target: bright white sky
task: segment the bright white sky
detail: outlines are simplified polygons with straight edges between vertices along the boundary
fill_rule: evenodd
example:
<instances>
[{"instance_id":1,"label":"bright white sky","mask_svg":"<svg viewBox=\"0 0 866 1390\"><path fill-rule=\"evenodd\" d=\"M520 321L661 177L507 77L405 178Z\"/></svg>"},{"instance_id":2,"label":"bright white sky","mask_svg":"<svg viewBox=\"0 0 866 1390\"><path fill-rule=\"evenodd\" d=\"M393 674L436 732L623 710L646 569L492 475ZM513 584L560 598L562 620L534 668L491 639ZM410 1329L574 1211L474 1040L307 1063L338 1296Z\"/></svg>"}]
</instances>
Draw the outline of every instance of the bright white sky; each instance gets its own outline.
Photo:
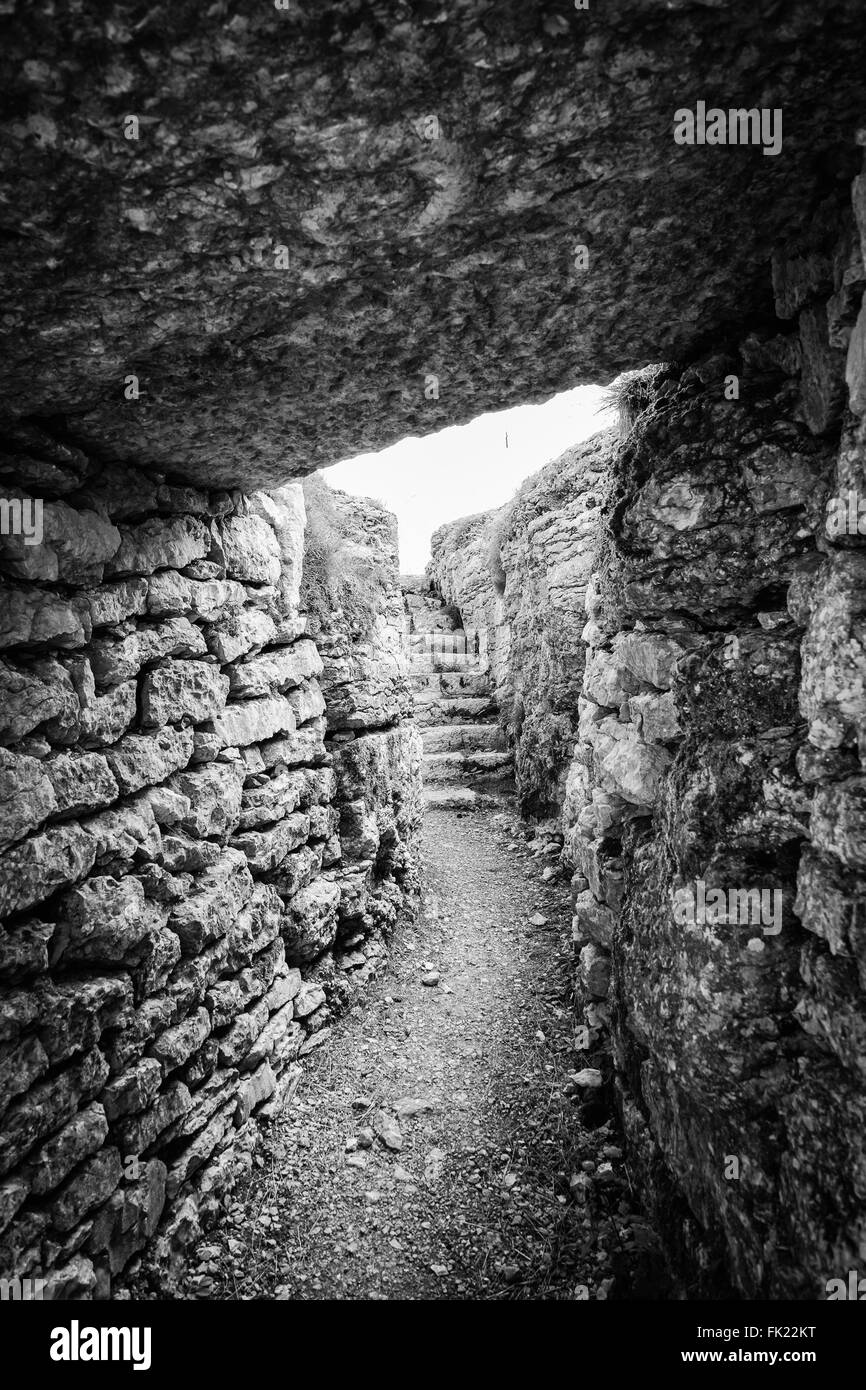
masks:
<instances>
[{"instance_id":1,"label":"bright white sky","mask_svg":"<svg viewBox=\"0 0 866 1390\"><path fill-rule=\"evenodd\" d=\"M359 455L322 471L329 484L351 494L375 497L396 514L399 522L401 573L422 573L430 556L430 536L442 523L499 506L510 498L521 481L570 447L614 423L612 415L601 408L602 387L584 386L558 395L542 405L527 405L480 417L464 426L453 427L421 438L409 437L379 453Z\"/></svg>"}]
</instances>

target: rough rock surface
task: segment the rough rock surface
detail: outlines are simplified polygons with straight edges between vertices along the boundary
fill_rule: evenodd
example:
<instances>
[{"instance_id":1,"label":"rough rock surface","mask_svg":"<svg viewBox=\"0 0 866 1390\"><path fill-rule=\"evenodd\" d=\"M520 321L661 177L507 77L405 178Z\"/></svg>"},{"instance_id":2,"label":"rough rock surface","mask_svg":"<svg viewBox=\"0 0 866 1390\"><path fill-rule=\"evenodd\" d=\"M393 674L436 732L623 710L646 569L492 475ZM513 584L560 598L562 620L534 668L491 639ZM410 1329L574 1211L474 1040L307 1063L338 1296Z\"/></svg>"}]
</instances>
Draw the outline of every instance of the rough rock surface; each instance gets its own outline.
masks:
<instances>
[{"instance_id":1,"label":"rough rock surface","mask_svg":"<svg viewBox=\"0 0 866 1390\"><path fill-rule=\"evenodd\" d=\"M607 451L606 491L585 598L585 666L564 796L554 826L573 876L576 981L581 1032L593 1048L609 1040L613 1082L638 1178L693 1295L714 1296L733 1286L748 1297L824 1297L829 1280L856 1266L863 1244L863 1160L853 1139L863 1128L864 945L858 922L864 893L863 810L864 689L862 533L856 502L866 494L862 326L866 263L866 209L860 177L831 255L821 263L778 255L774 265L775 306L783 331L768 337L758 326L728 352L715 352L690 365L651 368L621 385L622 438ZM464 575L470 603L479 604L479 547L492 521L477 518L469 529L441 531L432 568L453 603ZM491 611L488 595L479 606L503 626L490 637L494 652L508 650L504 601ZM508 545L500 548L506 597L521 553ZM540 653L546 638L542 616L533 640Z\"/></svg>"},{"instance_id":2,"label":"rough rock surface","mask_svg":"<svg viewBox=\"0 0 866 1390\"><path fill-rule=\"evenodd\" d=\"M380 504L320 486L308 488L308 521L301 597L310 610L310 624L322 657L321 685L326 706L325 745L333 765L332 829L340 849L340 859L329 869L330 851L326 844L324 862L337 890L334 905L335 955L310 976L327 986L341 1003L380 969L386 957L386 940L400 912L413 911L418 887L417 835L421 810L421 741L412 716L412 695L408 679L408 657L403 632L395 518Z\"/></svg>"},{"instance_id":3,"label":"rough rock surface","mask_svg":"<svg viewBox=\"0 0 866 1390\"><path fill-rule=\"evenodd\" d=\"M810 0L694 4L679 0L617 0L604 6L467 0L451 8L358 0L325 8L234 0L228 5L173 4L143 11L130 0L94 9L37 4L3 6L0 79L7 98L0 152L7 238L0 386L6 422L62 416L70 438L100 457L181 470L204 484L271 485L343 457L662 358L687 358L740 323L765 321L773 312L766 267L773 248L786 246L810 267L819 266L833 238L855 163L850 137L860 119L864 15L860 0L836 0L830 14ZM783 151L680 146L673 141L674 112L699 100L783 110ZM824 200L826 216L809 228L805 216Z\"/></svg>"}]
</instances>

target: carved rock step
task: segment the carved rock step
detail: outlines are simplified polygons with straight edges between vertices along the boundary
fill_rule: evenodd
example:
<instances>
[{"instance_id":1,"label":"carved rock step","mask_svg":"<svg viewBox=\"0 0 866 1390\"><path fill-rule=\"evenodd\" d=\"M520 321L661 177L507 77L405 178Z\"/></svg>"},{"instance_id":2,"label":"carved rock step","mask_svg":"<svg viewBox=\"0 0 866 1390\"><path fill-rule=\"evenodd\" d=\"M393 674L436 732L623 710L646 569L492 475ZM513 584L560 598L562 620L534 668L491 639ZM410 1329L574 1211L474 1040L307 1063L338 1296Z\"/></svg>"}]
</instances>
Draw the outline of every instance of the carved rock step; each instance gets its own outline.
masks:
<instances>
[{"instance_id":1,"label":"carved rock step","mask_svg":"<svg viewBox=\"0 0 866 1390\"><path fill-rule=\"evenodd\" d=\"M431 593L420 593L409 591L404 591L404 603L407 610L413 614L426 611L440 611L443 607L443 602L440 597Z\"/></svg>"},{"instance_id":2,"label":"carved rock step","mask_svg":"<svg viewBox=\"0 0 866 1390\"><path fill-rule=\"evenodd\" d=\"M467 754L455 752L425 754L423 761L423 778L425 782L434 783L460 782L464 777L505 776L510 772L512 764L511 753L496 751Z\"/></svg>"},{"instance_id":3,"label":"carved rock step","mask_svg":"<svg viewBox=\"0 0 866 1390\"><path fill-rule=\"evenodd\" d=\"M447 694L463 696L485 696L491 694L491 685L488 672L449 672L417 671L411 677L412 686L416 693L416 703L428 698L437 699Z\"/></svg>"},{"instance_id":4,"label":"carved rock step","mask_svg":"<svg viewBox=\"0 0 866 1390\"><path fill-rule=\"evenodd\" d=\"M496 715L496 708L492 697L445 697L440 699L430 700L416 700L415 711L415 721L420 728L439 725L452 720L459 723L484 720Z\"/></svg>"},{"instance_id":5,"label":"carved rock step","mask_svg":"<svg viewBox=\"0 0 866 1390\"><path fill-rule=\"evenodd\" d=\"M428 809L451 810L472 810L492 808L497 804L495 798L462 786L449 786L447 787L434 787L425 789L424 800Z\"/></svg>"},{"instance_id":6,"label":"carved rock step","mask_svg":"<svg viewBox=\"0 0 866 1390\"><path fill-rule=\"evenodd\" d=\"M441 725L424 727L423 736L423 750L425 755L430 754L452 752L470 753L504 751L507 747L503 730L495 723L474 723L464 724L452 722Z\"/></svg>"},{"instance_id":7,"label":"carved rock step","mask_svg":"<svg viewBox=\"0 0 866 1390\"><path fill-rule=\"evenodd\" d=\"M408 645L410 656L414 662L426 661L433 663L442 657L459 656L471 660L477 668L478 658L473 644L465 641L462 633L439 631L432 633L414 633L408 636Z\"/></svg>"},{"instance_id":8,"label":"carved rock step","mask_svg":"<svg viewBox=\"0 0 866 1390\"><path fill-rule=\"evenodd\" d=\"M458 629L460 623L445 609L438 608L434 610L414 610L411 615L411 633L412 637L438 632L451 633Z\"/></svg>"},{"instance_id":9,"label":"carved rock step","mask_svg":"<svg viewBox=\"0 0 866 1390\"><path fill-rule=\"evenodd\" d=\"M479 673L481 669L475 657L459 653L438 653L431 655L425 653L411 652L410 672L413 676L417 674L455 673L459 672Z\"/></svg>"}]
</instances>

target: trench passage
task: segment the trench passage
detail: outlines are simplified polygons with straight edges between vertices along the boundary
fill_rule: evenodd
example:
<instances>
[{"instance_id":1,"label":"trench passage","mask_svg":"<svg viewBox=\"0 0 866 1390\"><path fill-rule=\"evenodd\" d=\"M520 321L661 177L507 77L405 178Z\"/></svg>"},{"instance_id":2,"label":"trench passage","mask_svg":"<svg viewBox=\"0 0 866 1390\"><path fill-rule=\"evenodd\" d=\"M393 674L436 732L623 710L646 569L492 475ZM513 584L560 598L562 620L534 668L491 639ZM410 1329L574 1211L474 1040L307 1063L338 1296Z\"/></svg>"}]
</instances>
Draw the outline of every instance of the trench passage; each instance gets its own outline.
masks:
<instances>
[{"instance_id":1,"label":"trench passage","mask_svg":"<svg viewBox=\"0 0 866 1390\"><path fill-rule=\"evenodd\" d=\"M569 1075L584 1064L574 1048L571 1014L570 902L566 880L541 881L551 857L534 851L511 807L502 812L431 810L423 831L425 890L420 920L395 932L388 967L335 1028L331 1040L309 1058L293 1102L266 1134L251 1175L236 1191L226 1216L194 1253L181 1297L392 1299L605 1297L613 1273L634 1290L635 1261L645 1260L647 1233L631 1197L610 1121L585 1129L575 1112L585 1093L564 1094ZM369 1148L353 1146L375 1122L380 1111L399 1126L399 1152L376 1137ZM397 1102L407 1097L430 1108L399 1116ZM421 983L431 969L439 974L438 985Z\"/></svg>"}]
</instances>

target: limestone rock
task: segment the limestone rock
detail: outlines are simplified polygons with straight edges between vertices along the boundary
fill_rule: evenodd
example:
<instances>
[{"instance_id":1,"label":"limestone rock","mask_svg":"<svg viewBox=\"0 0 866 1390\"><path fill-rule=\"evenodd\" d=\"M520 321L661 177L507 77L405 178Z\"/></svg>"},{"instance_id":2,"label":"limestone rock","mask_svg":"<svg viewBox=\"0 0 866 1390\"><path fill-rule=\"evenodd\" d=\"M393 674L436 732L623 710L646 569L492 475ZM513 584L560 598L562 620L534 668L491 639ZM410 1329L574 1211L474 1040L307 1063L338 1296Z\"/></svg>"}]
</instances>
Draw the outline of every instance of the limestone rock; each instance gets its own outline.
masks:
<instances>
[{"instance_id":1,"label":"limestone rock","mask_svg":"<svg viewBox=\"0 0 866 1390\"><path fill-rule=\"evenodd\" d=\"M278 695L240 701L227 705L223 711L214 721L214 727L223 747L242 747L268 739L278 734L291 734L295 728L295 717L292 706L287 698Z\"/></svg>"},{"instance_id":2,"label":"limestone rock","mask_svg":"<svg viewBox=\"0 0 866 1390\"><path fill-rule=\"evenodd\" d=\"M626 364L690 359L726 325L761 320L770 296L767 260L825 195L821 171L838 168L858 115L852 81L862 40L860 8L845 0L832 27L814 28L808 9L794 11L780 49L769 9L663 8L648 30L634 8L605 10L587 37L585 15L569 7L560 25L544 24L531 8L499 9L477 0L443 34L436 14L374 34L343 13L325 34L305 15L261 16L230 34L234 70L260 74L261 101L251 123L244 91L228 89L207 62L225 38L220 14L204 15L192 37L175 27L144 67L121 59L124 102L130 111L154 111L158 93L175 90L182 70L208 73L199 105L220 105L220 124L201 128L193 111L180 118L175 132L187 155L186 186L196 215L175 205L175 148L158 138L136 156L142 182L120 193L114 238L92 248L97 307L88 283L56 285L45 274L44 247L19 238L9 268L16 289L3 339L3 398L13 419L75 414L75 436L122 463L142 459L206 485L264 485L529 399L544 399L576 380L608 380ZM7 201L25 226L44 215L57 231L51 254L68 263L81 221L104 186L119 186L126 152L88 133L80 159L64 163L62 153L73 110L96 120L105 95L104 75L86 62L99 22L74 10L58 23L46 48L35 16L16 16L9 61L16 73L36 50L50 73L65 62L76 65L75 91L27 89L34 106L51 95L47 143L37 150L25 115L15 121L4 177ZM760 176L742 159L695 158L712 151L676 146L667 116L649 141L644 121L611 125L610 113L653 81L653 111L674 113L686 93L710 92L718 51L730 54L730 91L759 93L769 79L779 108L797 102L815 139L811 150L786 141L783 159L761 159ZM423 366L442 362L465 313L466 272L491 264L490 227L499 219L498 264L522 264L516 276L489 274L490 331L464 346L463 373L436 400L424 392ZM309 93L307 162L295 178L312 208L316 237L273 216L291 183L282 158L294 131L277 80L285 69L287 24L296 38L296 78ZM406 114L408 90L426 72L436 93L437 140L426 140ZM141 399L123 401L124 369L145 313ZM282 337L307 312L311 285L323 299L323 312L293 346L294 370L287 373ZM361 74L334 133L331 95L349 51ZM203 303L221 304L226 312L205 324L213 358L190 394L190 362L199 360ZM475 123L463 76L481 61L488 120ZM514 90L522 92L524 129L545 132L545 149L513 141ZM435 281L442 312L431 321L429 254L434 245L455 276ZM575 272L568 253L582 227L597 254L587 275ZM406 264L398 283L378 289L376 228L389 264ZM584 162L577 187L570 167L577 97ZM236 188L215 193L212 167L217 159L237 170ZM169 246L174 257L154 288L150 243ZM388 373L388 387L373 398L362 384L370 362ZM339 220L320 190L335 168L342 182ZM234 220L231 254L220 257L218 228L229 202ZM848 180L839 178L826 213L831 225L841 222ZM635 252L631 211L644 200L640 226L656 229ZM804 260L827 251L817 232L797 242ZM394 169L414 171L395 196L387 179ZM273 270L283 235L293 272ZM535 217L534 259L526 257L526 217ZM701 206L704 234L695 245L693 207ZM688 312L671 314L671 286ZM89 351L79 350L85 319ZM612 65L611 52L632 54Z\"/></svg>"},{"instance_id":3,"label":"limestone rock","mask_svg":"<svg viewBox=\"0 0 866 1390\"><path fill-rule=\"evenodd\" d=\"M57 801L51 781L46 775L41 760L0 750L0 843L8 844L18 839L40 824L57 808Z\"/></svg>"},{"instance_id":4,"label":"limestone rock","mask_svg":"<svg viewBox=\"0 0 866 1390\"><path fill-rule=\"evenodd\" d=\"M299 484L295 483L273 489L270 493L255 492L249 500L253 513L264 516L276 535L280 555L281 571L280 581L283 607L290 612L299 607L306 515L303 491Z\"/></svg>"},{"instance_id":5,"label":"limestone rock","mask_svg":"<svg viewBox=\"0 0 866 1390\"><path fill-rule=\"evenodd\" d=\"M640 682L651 685L660 690L668 690L671 686L677 662L685 650L682 644L662 634L632 632L620 635L615 641L615 651L619 662Z\"/></svg>"},{"instance_id":6,"label":"limestone rock","mask_svg":"<svg viewBox=\"0 0 866 1390\"><path fill-rule=\"evenodd\" d=\"M276 1088L276 1079L268 1061L264 1061L239 1087L234 1118L237 1125L243 1125L254 1110L273 1095Z\"/></svg>"},{"instance_id":7,"label":"limestone rock","mask_svg":"<svg viewBox=\"0 0 866 1390\"><path fill-rule=\"evenodd\" d=\"M275 888L267 884L256 883L248 900L235 917L229 928L227 962L230 969L236 971L248 965L256 955L270 945L279 935L282 904Z\"/></svg>"},{"instance_id":8,"label":"limestone rock","mask_svg":"<svg viewBox=\"0 0 866 1390\"><path fill-rule=\"evenodd\" d=\"M194 517L153 518L136 525L120 527L120 545L105 572L111 574L149 575L160 569L182 569L192 561L207 555L210 548L210 538L206 525L200 519Z\"/></svg>"},{"instance_id":9,"label":"limestone rock","mask_svg":"<svg viewBox=\"0 0 866 1390\"><path fill-rule=\"evenodd\" d=\"M255 786L245 786L243 790L239 826L243 830L254 829L262 825L272 824L296 810L305 798L307 783L303 771L290 771L284 768L281 772L272 774Z\"/></svg>"},{"instance_id":10,"label":"limestone rock","mask_svg":"<svg viewBox=\"0 0 866 1390\"><path fill-rule=\"evenodd\" d=\"M145 610L145 603L147 592L147 582L143 579L136 578L103 585L86 593L82 596L88 607L92 628L117 625L129 618L142 614Z\"/></svg>"},{"instance_id":11,"label":"limestone rock","mask_svg":"<svg viewBox=\"0 0 866 1390\"><path fill-rule=\"evenodd\" d=\"M57 661L46 659L23 664L0 659L0 738L14 742L49 720L69 721L77 718L79 707L71 680L65 669Z\"/></svg>"},{"instance_id":12,"label":"limestone rock","mask_svg":"<svg viewBox=\"0 0 866 1390\"><path fill-rule=\"evenodd\" d=\"M206 1161L225 1137L232 1123L232 1107L230 1103L215 1114L208 1124L199 1132L180 1157L169 1168L166 1181L166 1194L169 1199L174 1200L177 1195Z\"/></svg>"},{"instance_id":13,"label":"limestone rock","mask_svg":"<svg viewBox=\"0 0 866 1390\"><path fill-rule=\"evenodd\" d=\"M644 740L651 743L658 742L668 742L681 736L683 731L678 720L676 706L672 693L668 691L663 694L645 693L630 696L628 702L630 716Z\"/></svg>"},{"instance_id":14,"label":"limestone rock","mask_svg":"<svg viewBox=\"0 0 866 1390\"><path fill-rule=\"evenodd\" d=\"M24 536L4 535L0 539L0 552L5 570L19 578L71 584L100 583L104 564L117 550L120 538L118 530L105 517L94 511L74 508L64 501L45 501L39 499L42 504L41 535L38 545L30 544ZM18 488L7 490L7 496L23 496Z\"/></svg>"},{"instance_id":15,"label":"limestone rock","mask_svg":"<svg viewBox=\"0 0 866 1390\"><path fill-rule=\"evenodd\" d=\"M839 785L820 789L813 804L811 828L813 843L817 849L834 852L847 867L859 870L866 870L866 779L856 778Z\"/></svg>"},{"instance_id":16,"label":"limestone rock","mask_svg":"<svg viewBox=\"0 0 866 1390\"><path fill-rule=\"evenodd\" d=\"M53 1198L51 1206L52 1225L61 1233L71 1231L93 1208L102 1206L119 1185L122 1173L121 1156L116 1148L109 1147L102 1149L84 1162Z\"/></svg>"},{"instance_id":17,"label":"limestone rock","mask_svg":"<svg viewBox=\"0 0 866 1390\"><path fill-rule=\"evenodd\" d=\"M235 1068L215 1068L194 1094L192 1106L181 1119L171 1127L170 1136L172 1143L198 1135L207 1125L216 1113L226 1105L237 1091L239 1084L239 1074ZM218 1045L214 1039L214 1044L218 1051Z\"/></svg>"},{"instance_id":18,"label":"limestone rock","mask_svg":"<svg viewBox=\"0 0 866 1390\"><path fill-rule=\"evenodd\" d=\"M237 612L231 613L217 625L206 630L207 649L222 663L233 662L250 651L262 647L274 639L276 632L274 620L270 615L254 607L246 607Z\"/></svg>"},{"instance_id":19,"label":"limestone rock","mask_svg":"<svg viewBox=\"0 0 866 1390\"><path fill-rule=\"evenodd\" d=\"M262 1032L268 1021L268 1009L262 1000L250 1009L238 1015L232 1025L219 1040L219 1055L221 1064L230 1067L243 1063L255 1041Z\"/></svg>"},{"instance_id":20,"label":"limestone rock","mask_svg":"<svg viewBox=\"0 0 866 1390\"><path fill-rule=\"evenodd\" d=\"M33 586L9 586L3 589L4 602L0 616L0 647L51 645L67 648L80 647L90 639L92 622L90 609L85 600L78 598L69 601L52 592Z\"/></svg>"},{"instance_id":21,"label":"limestone rock","mask_svg":"<svg viewBox=\"0 0 866 1390\"><path fill-rule=\"evenodd\" d=\"M138 1113L148 1106L158 1091L163 1075L161 1063L155 1058L147 1057L138 1060L119 1075L112 1077L98 1097L110 1122L130 1114Z\"/></svg>"},{"instance_id":22,"label":"limestone rock","mask_svg":"<svg viewBox=\"0 0 866 1390\"><path fill-rule=\"evenodd\" d=\"M294 1002L294 1015L299 1018L307 1018L324 1004L326 998L324 990L320 986L309 984L303 984Z\"/></svg>"},{"instance_id":23,"label":"limestone rock","mask_svg":"<svg viewBox=\"0 0 866 1390\"><path fill-rule=\"evenodd\" d=\"M121 790L127 794L161 783L173 773L186 767L192 755L193 747L192 730L164 728L157 732L145 734L127 734L106 751L105 758Z\"/></svg>"},{"instance_id":24,"label":"limestone rock","mask_svg":"<svg viewBox=\"0 0 866 1390\"><path fill-rule=\"evenodd\" d=\"M252 873L265 873L278 868L289 853L303 844L310 834L310 817L300 811L288 815L270 829L259 831L248 831L231 839L232 846L244 853Z\"/></svg>"},{"instance_id":25,"label":"limestone rock","mask_svg":"<svg viewBox=\"0 0 866 1390\"><path fill-rule=\"evenodd\" d=\"M137 714L136 701L137 694L135 680L123 681L102 695L97 695L89 665L75 669L73 674L80 707L73 728L86 746L99 747L114 743L134 722ZM58 729L49 726L49 733L60 735L62 741L70 741L64 735L62 727Z\"/></svg>"},{"instance_id":26,"label":"limestone rock","mask_svg":"<svg viewBox=\"0 0 866 1390\"><path fill-rule=\"evenodd\" d=\"M109 1131L104 1111L100 1105L92 1104L78 1114L55 1135L43 1145L27 1163L26 1170L32 1193L41 1195L55 1188L81 1160L89 1156L101 1147Z\"/></svg>"},{"instance_id":27,"label":"limestone rock","mask_svg":"<svg viewBox=\"0 0 866 1390\"><path fill-rule=\"evenodd\" d=\"M273 650L233 666L229 670L232 694L239 698L267 695L275 691L284 691L298 686L309 677L320 675L323 669L322 660L315 643L308 639L302 639L293 645Z\"/></svg>"},{"instance_id":28,"label":"limestone rock","mask_svg":"<svg viewBox=\"0 0 866 1390\"><path fill-rule=\"evenodd\" d=\"M140 626L126 636L119 638L107 637L94 639L89 648L88 653L95 680L102 688L135 678L144 665L169 656L191 657L204 655L206 651L205 639L197 626L183 616L169 618L162 622Z\"/></svg>"},{"instance_id":29,"label":"limestone rock","mask_svg":"<svg viewBox=\"0 0 866 1390\"><path fill-rule=\"evenodd\" d=\"M178 773L170 780L170 787L189 801L190 809L179 821L180 828L190 835L205 837L211 836L224 837L232 832L239 817L242 797L242 774L235 765L215 763L196 770Z\"/></svg>"},{"instance_id":30,"label":"limestone rock","mask_svg":"<svg viewBox=\"0 0 866 1390\"><path fill-rule=\"evenodd\" d=\"M62 953L68 960L84 960L107 964L127 961L134 950L163 918L153 905L146 902L142 882L131 876L118 880L96 876L66 895L52 949L56 957Z\"/></svg>"},{"instance_id":31,"label":"limestone rock","mask_svg":"<svg viewBox=\"0 0 866 1390\"><path fill-rule=\"evenodd\" d=\"M286 959L291 964L304 964L314 959L334 941L337 927L337 907L341 896L338 885L320 877L307 887L302 889L289 901L283 921L282 931L286 946Z\"/></svg>"},{"instance_id":32,"label":"limestone rock","mask_svg":"<svg viewBox=\"0 0 866 1390\"><path fill-rule=\"evenodd\" d=\"M71 752L59 754L44 761L42 766L54 792L57 814L62 816L81 815L109 805L118 797L119 787L108 760L98 753Z\"/></svg>"},{"instance_id":33,"label":"limestone rock","mask_svg":"<svg viewBox=\"0 0 866 1390\"><path fill-rule=\"evenodd\" d=\"M160 1092L151 1106L139 1114L130 1116L115 1124L112 1129L112 1136L124 1155L138 1155L151 1146L159 1135L174 1121L178 1119L190 1109L192 1102L188 1087L175 1080Z\"/></svg>"},{"instance_id":34,"label":"limestone rock","mask_svg":"<svg viewBox=\"0 0 866 1390\"><path fill-rule=\"evenodd\" d=\"M57 889L84 876L95 863L98 847L94 838L83 825L71 824L53 827L34 835L0 854L0 915L4 916L33 906L48 897Z\"/></svg>"},{"instance_id":35,"label":"limestone rock","mask_svg":"<svg viewBox=\"0 0 866 1390\"><path fill-rule=\"evenodd\" d=\"M300 1025L293 1021L294 1013L293 1004L289 1002L274 1012L241 1061L242 1070L256 1068L268 1061L277 1071L296 1057L303 1035Z\"/></svg>"},{"instance_id":36,"label":"limestone rock","mask_svg":"<svg viewBox=\"0 0 866 1390\"><path fill-rule=\"evenodd\" d=\"M12 1100L30 1088L48 1070L48 1057L37 1036L30 1034L11 1044L0 1044L0 1117Z\"/></svg>"},{"instance_id":37,"label":"limestone rock","mask_svg":"<svg viewBox=\"0 0 866 1390\"><path fill-rule=\"evenodd\" d=\"M295 724L300 726L318 718L326 712L326 703L321 689L316 681L310 680L302 683L300 687L289 691L287 698L294 716Z\"/></svg>"},{"instance_id":38,"label":"limestone rock","mask_svg":"<svg viewBox=\"0 0 866 1390\"><path fill-rule=\"evenodd\" d=\"M141 687L142 726L159 726L187 719L194 723L213 719L223 710L229 689L229 679L213 666L199 661L182 661L176 660L146 674Z\"/></svg>"},{"instance_id":39,"label":"limestone rock","mask_svg":"<svg viewBox=\"0 0 866 1390\"><path fill-rule=\"evenodd\" d=\"M199 1008L193 1015L166 1031L151 1045L150 1053L161 1063L164 1075L168 1074L186 1061L202 1044L210 1033L211 1023L207 1009Z\"/></svg>"},{"instance_id":40,"label":"limestone rock","mask_svg":"<svg viewBox=\"0 0 866 1390\"><path fill-rule=\"evenodd\" d=\"M16 983L31 976L43 973L48 967L48 945L54 930L53 924L29 919L19 926L0 930L0 979L7 983Z\"/></svg>"},{"instance_id":41,"label":"limestone rock","mask_svg":"<svg viewBox=\"0 0 866 1390\"><path fill-rule=\"evenodd\" d=\"M584 986L593 997L601 999L607 996L610 985L610 960L608 954L594 943L590 943L580 951L580 977Z\"/></svg>"},{"instance_id":42,"label":"limestone rock","mask_svg":"<svg viewBox=\"0 0 866 1390\"><path fill-rule=\"evenodd\" d=\"M274 530L261 516L249 515L228 518L219 524L220 542L225 559L227 575L233 579L263 584L274 584L281 575L280 549Z\"/></svg>"},{"instance_id":43,"label":"limestone rock","mask_svg":"<svg viewBox=\"0 0 866 1390\"><path fill-rule=\"evenodd\" d=\"M244 856L228 848L213 867L204 871L197 880L194 892L184 901L173 908L169 920L169 926L179 937L185 955L197 955L208 944L226 935L241 910L252 896L253 884Z\"/></svg>"},{"instance_id":44,"label":"limestone rock","mask_svg":"<svg viewBox=\"0 0 866 1390\"><path fill-rule=\"evenodd\" d=\"M80 973L70 978L38 980L35 990L39 1013L37 1029L40 1040L53 1066L102 1041L105 1030L115 1026L131 1003L132 989L126 975Z\"/></svg>"},{"instance_id":45,"label":"limestone rock","mask_svg":"<svg viewBox=\"0 0 866 1390\"><path fill-rule=\"evenodd\" d=\"M119 1273L133 1256L155 1232L165 1203L166 1166L157 1158L141 1164L141 1178L116 1191L98 1213L90 1240L90 1247L95 1254L106 1254L111 1273Z\"/></svg>"},{"instance_id":46,"label":"limestone rock","mask_svg":"<svg viewBox=\"0 0 866 1390\"><path fill-rule=\"evenodd\" d=\"M19 1175L15 1175L0 1182L0 1235L5 1230L26 1199L29 1194L29 1184Z\"/></svg>"},{"instance_id":47,"label":"limestone rock","mask_svg":"<svg viewBox=\"0 0 866 1390\"><path fill-rule=\"evenodd\" d=\"M65 1124L76 1111L81 1101L85 1102L100 1089L108 1073L107 1065L99 1050L93 1049L51 1079L37 1084L24 1098L14 1103L4 1116L0 1142L0 1177L4 1176L42 1139ZM100 1129L98 1112L87 1122ZM48 1158L39 1170L49 1171ZM50 1159L55 1150L48 1150Z\"/></svg>"}]
</instances>

